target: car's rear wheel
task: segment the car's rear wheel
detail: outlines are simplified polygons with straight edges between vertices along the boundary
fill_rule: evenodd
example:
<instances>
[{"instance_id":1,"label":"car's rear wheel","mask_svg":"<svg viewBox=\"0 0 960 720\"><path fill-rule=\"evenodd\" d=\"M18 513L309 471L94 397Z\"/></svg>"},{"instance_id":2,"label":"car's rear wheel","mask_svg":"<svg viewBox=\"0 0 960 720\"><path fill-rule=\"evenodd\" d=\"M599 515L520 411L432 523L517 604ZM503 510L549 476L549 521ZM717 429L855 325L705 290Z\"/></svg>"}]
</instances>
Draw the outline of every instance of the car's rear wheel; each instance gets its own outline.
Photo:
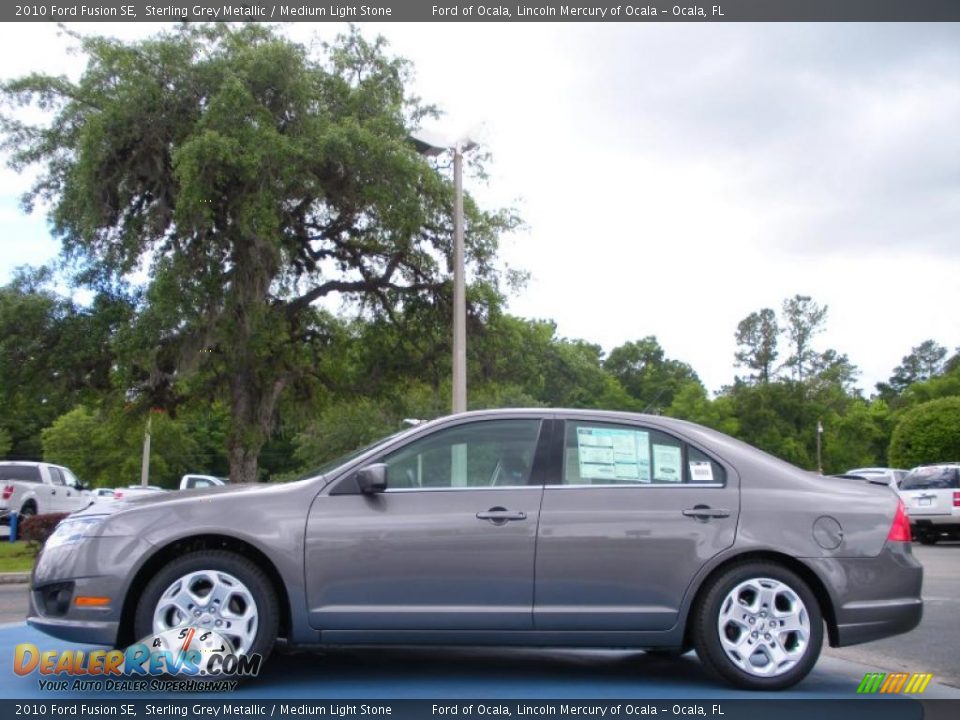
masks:
<instances>
[{"instance_id":1,"label":"car's rear wheel","mask_svg":"<svg viewBox=\"0 0 960 720\"><path fill-rule=\"evenodd\" d=\"M277 638L279 611L276 594L270 580L260 567L251 561L231 552L213 550L192 552L174 560L162 568L146 586L137 605L134 626L137 638L150 637L173 629L190 626L205 630L212 630L228 639L237 654L259 654L267 658Z\"/></svg>"},{"instance_id":2,"label":"car's rear wheel","mask_svg":"<svg viewBox=\"0 0 960 720\"><path fill-rule=\"evenodd\" d=\"M933 545L937 543L939 538L936 533L929 531L923 531L917 534L917 539L921 544L926 545Z\"/></svg>"},{"instance_id":3,"label":"car's rear wheel","mask_svg":"<svg viewBox=\"0 0 960 720\"><path fill-rule=\"evenodd\" d=\"M792 686L805 677L813 667L819 655L823 639L822 615L815 597L805 582L793 572L777 564L766 562L748 562L730 567L710 583L694 611L694 643L698 655L708 670L738 687L756 690L774 690Z\"/></svg>"}]
</instances>

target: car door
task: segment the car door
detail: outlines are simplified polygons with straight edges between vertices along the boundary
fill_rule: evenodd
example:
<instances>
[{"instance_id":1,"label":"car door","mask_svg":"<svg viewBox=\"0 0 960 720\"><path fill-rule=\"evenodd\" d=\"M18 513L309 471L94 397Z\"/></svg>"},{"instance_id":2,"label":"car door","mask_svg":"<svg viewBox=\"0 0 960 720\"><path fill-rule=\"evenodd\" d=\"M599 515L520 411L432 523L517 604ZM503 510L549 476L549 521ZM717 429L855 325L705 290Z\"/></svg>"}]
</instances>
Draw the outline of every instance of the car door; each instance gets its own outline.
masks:
<instances>
[{"instance_id":1,"label":"car door","mask_svg":"<svg viewBox=\"0 0 960 720\"><path fill-rule=\"evenodd\" d=\"M74 512L88 506L93 500L92 492L81 489L81 481L68 469L63 466L60 470L62 474L65 487L65 496L63 499L63 512Z\"/></svg>"},{"instance_id":2,"label":"car door","mask_svg":"<svg viewBox=\"0 0 960 720\"><path fill-rule=\"evenodd\" d=\"M59 467L50 465L45 466L50 478L50 484L46 486L45 490L48 495L48 499L45 507L41 509L41 512L59 513L72 511L67 494L68 490L64 476Z\"/></svg>"},{"instance_id":3,"label":"car door","mask_svg":"<svg viewBox=\"0 0 960 720\"><path fill-rule=\"evenodd\" d=\"M312 626L325 630L527 630L532 628L533 570L542 481L537 464L541 417L525 417L461 422L439 428L371 461L387 464L387 491L362 495L350 475L316 498L308 517L305 545L305 563L308 609Z\"/></svg>"},{"instance_id":4,"label":"car door","mask_svg":"<svg viewBox=\"0 0 960 720\"><path fill-rule=\"evenodd\" d=\"M545 486L538 535L534 621L537 630L666 630L676 623L683 597L696 573L715 555L733 544L739 511L739 487L736 472L702 450L658 428L569 418L562 431L562 457L555 459L555 477Z\"/></svg>"}]
</instances>

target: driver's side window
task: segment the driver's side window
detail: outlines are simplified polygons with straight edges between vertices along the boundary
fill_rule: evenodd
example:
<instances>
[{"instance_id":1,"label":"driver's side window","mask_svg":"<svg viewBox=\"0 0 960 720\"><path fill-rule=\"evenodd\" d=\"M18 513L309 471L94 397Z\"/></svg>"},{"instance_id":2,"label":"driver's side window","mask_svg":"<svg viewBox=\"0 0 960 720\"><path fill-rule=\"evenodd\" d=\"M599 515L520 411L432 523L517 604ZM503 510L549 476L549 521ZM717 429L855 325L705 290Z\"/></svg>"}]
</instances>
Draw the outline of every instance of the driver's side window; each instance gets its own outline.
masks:
<instances>
[{"instance_id":1,"label":"driver's side window","mask_svg":"<svg viewBox=\"0 0 960 720\"><path fill-rule=\"evenodd\" d=\"M526 485L529 481L541 422L536 419L484 421L466 424L442 430L416 441L385 457L382 461L387 464L388 489L431 489Z\"/></svg>"}]
</instances>

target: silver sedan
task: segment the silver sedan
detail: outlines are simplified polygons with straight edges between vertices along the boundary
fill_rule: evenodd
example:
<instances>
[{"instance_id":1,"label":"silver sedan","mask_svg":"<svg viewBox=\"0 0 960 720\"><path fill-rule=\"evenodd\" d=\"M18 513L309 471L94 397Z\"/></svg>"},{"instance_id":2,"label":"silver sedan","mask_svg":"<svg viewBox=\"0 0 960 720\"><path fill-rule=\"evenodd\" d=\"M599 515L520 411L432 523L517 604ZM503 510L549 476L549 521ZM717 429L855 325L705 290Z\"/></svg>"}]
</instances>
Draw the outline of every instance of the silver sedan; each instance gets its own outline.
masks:
<instances>
[{"instance_id":1,"label":"silver sedan","mask_svg":"<svg viewBox=\"0 0 960 720\"><path fill-rule=\"evenodd\" d=\"M882 485L817 477L716 431L669 418L613 412L535 409L465 413L421 424L331 464L304 480L284 484L232 486L149 496L86 510L62 523L39 557L34 572L28 623L58 638L117 646L183 629L216 630L240 653L268 655L279 636L292 645L421 644L629 647L675 651L695 648L706 668L730 683L750 689L785 689L804 678L818 659L825 631L832 646L851 645L911 630L920 622L922 569L911 553L909 521L895 492Z\"/></svg>"}]
</instances>

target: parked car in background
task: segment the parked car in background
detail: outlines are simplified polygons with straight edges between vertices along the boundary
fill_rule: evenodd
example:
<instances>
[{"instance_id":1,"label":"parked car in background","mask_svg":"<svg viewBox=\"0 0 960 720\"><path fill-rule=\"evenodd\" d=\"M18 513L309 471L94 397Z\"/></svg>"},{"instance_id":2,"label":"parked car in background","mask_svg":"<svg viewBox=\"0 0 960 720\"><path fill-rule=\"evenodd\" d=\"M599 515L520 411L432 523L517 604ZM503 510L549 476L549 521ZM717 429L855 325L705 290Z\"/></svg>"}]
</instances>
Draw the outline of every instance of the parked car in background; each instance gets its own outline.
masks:
<instances>
[{"instance_id":1,"label":"parked car in background","mask_svg":"<svg viewBox=\"0 0 960 720\"><path fill-rule=\"evenodd\" d=\"M0 467L0 522L8 525L10 513L16 512L21 516L55 513L67 513L82 509L94 501L94 497L68 468L50 463L25 461L2 461Z\"/></svg>"},{"instance_id":2,"label":"parked car in background","mask_svg":"<svg viewBox=\"0 0 960 720\"><path fill-rule=\"evenodd\" d=\"M922 544L933 544L942 539L960 539L960 463L944 463L915 467L901 483L899 494L907 508L913 535Z\"/></svg>"},{"instance_id":3,"label":"parked car in background","mask_svg":"<svg viewBox=\"0 0 960 720\"><path fill-rule=\"evenodd\" d=\"M186 474L181 479L179 489L190 489L228 485L229 479L210 475L198 474Z\"/></svg>"},{"instance_id":4,"label":"parked car in background","mask_svg":"<svg viewBox=\"0 0 960 720\"><path fill-rule=\"evenodd\" d=\"M737 686L764 691L789 687L808 675L822 650L825 623L830 646L853 645L912 630L922 618L922 567L911 554L910 528L901 500L884 485L819 477L706 427L660 416L582 410L520 409L463 413L418 425L336 460L298 482L226 486L214 492L166 493L90 508L63 522L41 551L33 571L28 622L32 627L73 642L118 645L191 626L215 629L240 653L269 654L280 635L292 646L405 645L582 646L696 651L707 670Z\"/></svg>"},{"instance_id":5,"label":"parked car in background","mask_svg":"<svg viewBox=\"0 0 960 720\"><path fill-rule=\"evenodd\" d=\"M94 500L97 501L110 500L115 498L115 489L111 488L96 488L91 490Z\"/></svg>"},{"instance_id":6,"label":"parked car in background","mask_svg":"<svg viewBox=\"0 0 960 720\"><path fill-rule=\"evenodd\" d=\"M856 475L872 479L883 478L892 488L896 490L909 471L902 469L879 467L867 467L865 468L858 468L845 471L844 475Z\"/></svg>"}]
</instances>

